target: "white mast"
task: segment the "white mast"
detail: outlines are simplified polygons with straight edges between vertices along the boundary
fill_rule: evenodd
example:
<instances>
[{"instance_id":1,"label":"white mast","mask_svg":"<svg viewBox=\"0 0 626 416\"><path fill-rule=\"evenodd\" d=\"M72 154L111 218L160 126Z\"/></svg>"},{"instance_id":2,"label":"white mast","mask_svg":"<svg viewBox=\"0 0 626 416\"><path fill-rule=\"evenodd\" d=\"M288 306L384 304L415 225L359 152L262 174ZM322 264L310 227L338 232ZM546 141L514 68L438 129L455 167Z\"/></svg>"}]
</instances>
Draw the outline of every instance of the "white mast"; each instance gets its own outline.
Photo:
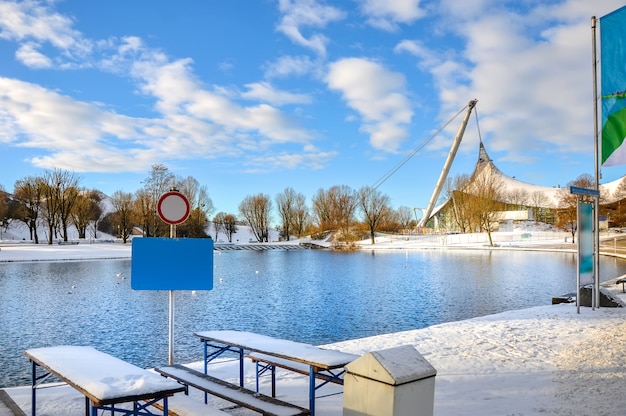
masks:
<instances>
[{"instance_id":1,"label":"white mast","mask_svg":"<svg viewBox=\"0 0 626 416\"><path fill-rule=\"evenodd\" d=\"M456 135L453 143L433 193L426 209L418 225L418 228L424 226L430 218L432 212L447 178L448 174L457 152L460 144L472 110L478 101L475 99L470 101L469 100L467 112Z\"/></svg>"}]
</instances>

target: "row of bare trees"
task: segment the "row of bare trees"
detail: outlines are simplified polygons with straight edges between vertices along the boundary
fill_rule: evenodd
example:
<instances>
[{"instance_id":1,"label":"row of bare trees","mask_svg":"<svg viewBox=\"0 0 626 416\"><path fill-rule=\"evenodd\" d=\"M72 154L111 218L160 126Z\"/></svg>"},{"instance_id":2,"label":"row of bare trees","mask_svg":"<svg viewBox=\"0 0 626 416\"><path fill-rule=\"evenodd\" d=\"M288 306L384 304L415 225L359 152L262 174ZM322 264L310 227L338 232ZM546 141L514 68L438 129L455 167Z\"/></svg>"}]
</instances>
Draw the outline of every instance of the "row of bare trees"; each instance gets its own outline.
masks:
<instances>
[{"instance_id":1,"label":"row of bare trees","mask_svg":"<svg viewBox=\"0 0 626 416\"><path fill-rule=\"evenodd\" d=\"M38 224L45 224L47 241L50 245L54 239L68 240L68 225L75 225L80 238L86 238L88 232L96 239L98 230L119 236L125 243L136 229L145 237L167 235L170 227L158 218L157 206L160 196L172 189L177 189L189 199L191 206L189 219L177 227L177 235L183 237L207 237L207 231L211 229L209 219L215 209L206 187L201 185L194 177L181 178L174 175L162 164L152 165L150 174L142 183L143 187L133 193L117 190L108 199L109 206L105 208L104 195L97 190L87 190L80 187L80 178L74 173L58 169L47 171L41 176L24 178L16 182L12 198L19 208L18 212L9 216L22 220L29 228L32 240L39 243ZM293 188L287 188L273 199L263 193L247 196L239 205L240 220L232 213L218 212L212 220L216 240L222 233L231 242L238 225L245 224L250 226L257 241L262 242L269 241L269 233L273 220L273 201L279 218L278 228L283 239L324 231L337 231L340 240L349 241L355 239L358 233L366 231L373 241L376 230L396 231L410 227L412 223L412 211L407 207L401 207L397 210L391 209L389 197L370 187L364 187L356 191L345 185L338 185L327 189L319 189L312 199L310 209L304 194L296 192Z\"/></svg>"},{"instance_id":2,"label":"row of bare trees","mask_svg":"<svg viewBox=\"0 0 626 416\"><path fill-rule=\"evenodd\" d=\"M282 238L289 240L291 236L299 237L333 230L338 241L346 242L361 238L360 233L364 230L374 243L375 233L380 230L394 232L409 228L413 222L411 210L407 207L401 207L395 211L391 206L389 197L373 187L363 187L356 191L345 185L338 185L325 189L320 188L312 198L310 210L307 205L305 196L289 187L277 195L274 200L279 217L279 230ZM248 196L239 204L239 211L252 230L256 239L260 242L268 242L273 202L270 196L261 193Z\"/></svg>"},{"instance_id":3,"label":"row of bare trees","mask_svg":"<svg viewBox=\"0 0 626 416\"><path fill-rule=\"evenodd\" d=\"M49 245L56 239L68 240L68 228L72 225L76 228L79 238L84 239L89 232L91 237L96 238L99 230L121 237L126 242L136 226L141 230L144 236L163 236L169 232L169 227L158 218L157 209L158 200L163 193L175 188L182 192L189 200L192 208L189 219L180 228L180 235L195 237L206 237L208 217L214 210L213 203L209 196L206 186L202 186L194 177L180 178L175 176L163 164L152 165L150 176L143 183L143 187L134 193L130 193L119 190L114 192L110 199L112 210L104 206L105 195L96 190L89 190L80 187L80 178L75 173L59 169L46 171L40 176L29 176L16 181L11 199L6 192L0 204L1 226L6 227L12 220L24 221L29 230L31 240L39 244L38 225L43 225L46 231L46 240Z\"/></svg>"},{"instance_id":4,"label":"row of bare trees","mask_svg":"<svg viewBox=\"0 0 626 416\"><path fill-rule=\"evenodd\" d=\"M145 236L166 236L170 227L158 218L157 206L160 196L172 189L177 189L189 199L191 206L190 216L177 230L180 237L208 237L210 218L215 209L206 187L192 177L183 178L175 176L165 165L155 164L142 187L134 193L117 190L111 197L112 211L104 218L103 195L99 191L80 188L79 178L76 174L58 169L47 171L41 176L24 178L16 182L13 194L14 200L10 215L0 214L0 218L14 218L22 221L29 227L32 241L39 242L37 224L45 224L47 243L59 237L67 242L69 225L75 225L80 238L85 238L89 231L95 239L98 229L119 236L125 243L136 228ZM238 205L240 221L234 213L219 212L212 218L215 240L223 233L230 243L240 224L250 225L256 241L268 242L273 220L274 203L278 217L278 229L283 239L333 231L337 241L348 242L368 236L374 244L377 231L396 232L412 228L416 221L413 210L404 206L393 210L389 196L367 185L355 191L347 185L337 185L326 189L321 188L313 195L309 208L305 195L289 187L273 198L263 193L248 196ZM592 187L594 182L590 175L582 175L563 189L557 207L547 208L547 197L541 192L529 193L523 190L507 191L497 170L486 170L473 176L459 175L448 180L444 197L448 204L446 215L438 214L444 227L462 232L487 232L491 244L491 234L503 210L532 209L538 221L548 218L556 225L574 231L576 198L568 192L569 186ZM626 180L616 192L626 197ZM8 204L0 204L0 209L8 210Z\"/></svg>"},{"instance_id":5,"label":"row of bare trees","mask_svg":"<svg viewBox=\"0 0 626 416\"><path fill-rule=\"evenodd\" d=\"M53 239L60 238L64 241L68 241L68 227L73 224L78 231L80 238L85 238L90 224L95 237L96 230L95 226L102 213L100 206L101 196L100 192L79 188L79 177L74 173L58 169L45 171L42 176L31 176L18 180L15 185L13 195L14 208L11 218L24 222L29 230L31 240L38 243L39 237L37 230L37 224L41 221L45 226L47 243L52 244Z\"/></svg>"}]
</instances>

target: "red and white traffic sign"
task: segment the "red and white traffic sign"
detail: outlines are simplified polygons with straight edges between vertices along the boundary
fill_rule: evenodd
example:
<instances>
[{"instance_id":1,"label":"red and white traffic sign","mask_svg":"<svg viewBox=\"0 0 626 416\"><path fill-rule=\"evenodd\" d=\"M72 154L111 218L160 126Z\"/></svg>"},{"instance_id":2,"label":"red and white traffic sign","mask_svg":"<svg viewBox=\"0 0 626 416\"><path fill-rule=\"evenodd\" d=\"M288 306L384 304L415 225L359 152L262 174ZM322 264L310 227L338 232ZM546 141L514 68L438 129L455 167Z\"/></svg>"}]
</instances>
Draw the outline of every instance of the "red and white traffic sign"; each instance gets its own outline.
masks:
<instances>
[{"instance_id":1,"label":"red and white traffic sign","mask_svg":"<svg viewBox=\"0 0 626 416\"><path fill-rule=\"evenodd\" d=\"M190 204L187 198L182 193L175 191L171 191L162 195L158 202L158 214L163 221L171 225L176 225L185 221L188 217L190 213Z\"/></svg>"}]
</instances>

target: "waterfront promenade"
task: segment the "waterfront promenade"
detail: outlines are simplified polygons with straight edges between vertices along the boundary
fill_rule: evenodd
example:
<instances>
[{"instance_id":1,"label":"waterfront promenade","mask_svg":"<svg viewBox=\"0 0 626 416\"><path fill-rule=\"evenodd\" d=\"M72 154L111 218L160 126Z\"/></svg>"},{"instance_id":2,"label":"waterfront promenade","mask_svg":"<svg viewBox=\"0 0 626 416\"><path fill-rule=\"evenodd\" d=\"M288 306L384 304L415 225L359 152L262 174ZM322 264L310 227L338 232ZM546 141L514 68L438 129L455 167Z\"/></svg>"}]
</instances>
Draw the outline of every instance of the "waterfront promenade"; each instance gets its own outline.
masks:
<instances>
[{"instance_id":1,"label":"waterfront promenade","mask_svg":"<svg viewBox=\"0 0 626 416\"><path fill-rule=\"evenodd\" d=\"M414 345L437 370L435 397L435 416L454 416L480 414L486 416L514 415L541 416L546 414L588 416L626 414L626 397L618 394L626 374L626 308L582 308L580 315L572 304L542 306L431 326L427 328L340 342L329 346L357 354L405 345ZM53 389L47 389L50 406L47 415L79 416L83 411L83 402L62 387L57 394ZM488 249L481 244L454 247L459 249L526 250L575 250L576 245L562 241L520 241L507 246L501 245ZM307 395L306 380L297 375L284 373L281 377L280 391L283 399L306 406ZM342 396L338 395L319 400L318 415L328 416L341 414ZM605 254L622 256L626 247L626 239L618 235L603 238L602 250ZM24 412L28 414L30 397L28 386L5 389ZM604 286L618 298L624 300L621 286L608 281ZM21 250L12 254L17 261L27 261L27 253ZM218 370L219 376L227 378L233 370L226 365ZM101 255L105 258L124 256L123 249ZM29 249L32 261L43 255L52 256L48 250L38 254ZM0 416L16 415L0 405ZM55 255L67 258L70 252L64 249ZM9 255L9 247L2 247L2 255ZM79 250L79 246L68 246L67 250ZM57 411L69 403L70 407Z\"/></svg>"}]
</instances>

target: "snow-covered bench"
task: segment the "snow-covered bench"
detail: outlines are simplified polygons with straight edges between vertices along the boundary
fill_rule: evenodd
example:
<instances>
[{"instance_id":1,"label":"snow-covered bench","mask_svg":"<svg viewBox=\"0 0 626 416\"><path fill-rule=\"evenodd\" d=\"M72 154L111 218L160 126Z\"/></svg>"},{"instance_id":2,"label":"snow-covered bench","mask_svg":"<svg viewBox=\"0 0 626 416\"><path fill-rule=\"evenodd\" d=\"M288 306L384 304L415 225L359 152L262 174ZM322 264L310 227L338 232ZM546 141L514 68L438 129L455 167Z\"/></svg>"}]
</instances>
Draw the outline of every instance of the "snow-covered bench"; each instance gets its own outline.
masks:
<instances>
[{"instance_id":1,"label":"snow-covered bench","mask_svg":"<svg viewBox=\"0 0 626 416\"><path fill-rule=\"evenodd\" d=\"M86 414L96 415L99 409L128 415L151 414L149 407L161 401L164 410L162 414L168 414L168 398L176 393L185 391L184 387L172 380L166 379L153 372L141 368L88 346L57 346L29 349L23 352L32 363L32 415L36 416L36 391L42 382L52 375L76 389L85 396ZM133 403L132 410L122 409L118 404ZM38 375L38 369L44 369L46 374Z\"/></svg>"},{"instance_id":2,"label":"snow-covered bench","mask_svg":"<svg viewBox=\"0 0 626 416\"><path fill-rule=\"evenodd\" d=\"M256 392L211 376L182 365L174 365L156 368L155 371L166 377L173 379L188 387L190 386L204 392L260 413L264 415L285 416L289 416L310 415L310 410L283 401L260 394Z\"/></svg>"},{"instance_id":3,"label":"snow-covered bench","mask_svg":"<svg viewBox=\"0 0 626 416\"><path fill-rule=\"evenodd\" d=\"M315 415L316 391L333 379L339 380L342 376L345 365L357 358L357 355L319 347L309 344L271 337L246 331L224 330L194 332L204 345L204 373L207 374L207 363L224 353L235 353L239 358L239 372L240 386L243 387L245 355L253 353L263 354L285 363L291 360L290 368L299 369L303 365L308 367L309 381L309 408L311 415ZM259 374L271 369L274 376L274 366L268 364L262 367L257 364L257 385ZM272 389L275 393L275 377L272 377ZM326 380L319 384L315 382L319 379Z\"/></svg>"},{"instance_id":4,"label":"snow-covered bench","mask_svg":"<svg viewBox=\"0 0 626 416\"><path fill-rule=\"evenodd\" d=\"M256 372L256 391L259 392L259 376L266 371L270 371L271 375L271 385L272 397L276 396L276 382L275 368L281 368L304 375L310 376L310 366L306 364L262 353L253 352L246 355L246 358L250 359L257 367ZM343 368L335 374L324 373L318 372L314 373L315 378L328 382L343 385Z\"/></svg>"}]
</instances>

